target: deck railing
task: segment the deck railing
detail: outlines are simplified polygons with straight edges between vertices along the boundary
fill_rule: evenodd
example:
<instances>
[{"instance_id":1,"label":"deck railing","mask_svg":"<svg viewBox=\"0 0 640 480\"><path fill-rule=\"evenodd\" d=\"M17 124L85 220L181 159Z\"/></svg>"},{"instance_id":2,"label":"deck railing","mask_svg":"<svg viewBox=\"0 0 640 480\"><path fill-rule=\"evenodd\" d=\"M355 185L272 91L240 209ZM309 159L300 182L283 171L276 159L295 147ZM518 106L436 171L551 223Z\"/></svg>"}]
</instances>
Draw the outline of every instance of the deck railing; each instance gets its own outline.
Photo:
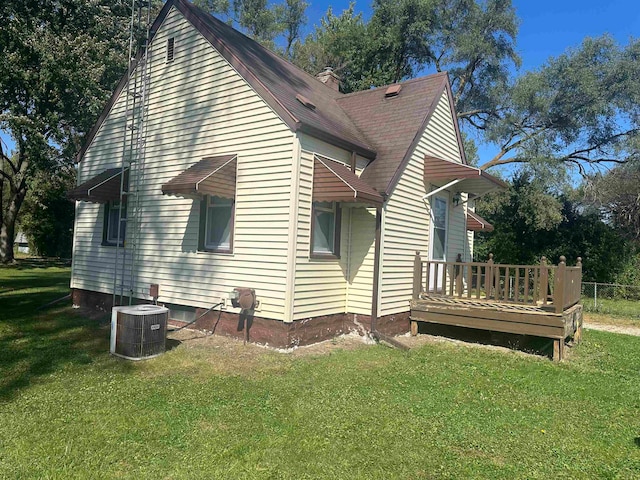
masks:
<instances>
[{"instance_id":1,"label":"deck railing","mask_svg":"<svg viewBox=\"0 0 640 480\"><path fill-rule=\"evenodd\" d=\"M562 256L558 265L548 265L546 258L542 257L540 265L512 265L495 263L491 254L488 262L462 262L459 255L457 262L450 262L421 259L420 252L416 252L414 264L413 299L419 299L424 293L461 298L491 300L501 302L528 305L541 305L559 313L579 302L582 270L580 257L575 267L566 267L566 258Z\"/></svg>"}]
</instances>

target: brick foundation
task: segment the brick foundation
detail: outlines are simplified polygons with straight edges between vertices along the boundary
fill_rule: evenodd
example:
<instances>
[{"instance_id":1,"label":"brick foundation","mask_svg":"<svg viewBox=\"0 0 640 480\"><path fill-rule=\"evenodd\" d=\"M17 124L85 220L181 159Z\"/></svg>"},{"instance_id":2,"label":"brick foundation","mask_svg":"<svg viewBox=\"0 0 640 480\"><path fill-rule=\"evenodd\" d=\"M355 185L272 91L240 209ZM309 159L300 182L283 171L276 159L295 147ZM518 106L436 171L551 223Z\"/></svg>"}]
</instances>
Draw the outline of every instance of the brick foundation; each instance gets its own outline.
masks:
<instances>
[{"instance_id":1,"label":"brick foundation","mask_svg":"<svg viewBox=\"0 0 640 480\"><path fill-rule=\"evenodd\" d=\"M215 334L244 339L248 325L248 340L255 343L263 344L278 348L287 348L311 344L330 339L340 335L355 332L364 335L371 330L371 316L346 313L321 316L286 323L279 320L268 319L257 316L247 317L235 313L217 310L209 312L195 322L190 328L211 331ZM112 295L103 293L72 288L72 304L97 310L110 311L112 304ZM390 336L409 332L409 311L381 317L377 320L377 330ZM196 309L196 317L204 313L206 309ZM185 323L171 320L172 324L179 326Z\"/></svg>"}]
</instances>

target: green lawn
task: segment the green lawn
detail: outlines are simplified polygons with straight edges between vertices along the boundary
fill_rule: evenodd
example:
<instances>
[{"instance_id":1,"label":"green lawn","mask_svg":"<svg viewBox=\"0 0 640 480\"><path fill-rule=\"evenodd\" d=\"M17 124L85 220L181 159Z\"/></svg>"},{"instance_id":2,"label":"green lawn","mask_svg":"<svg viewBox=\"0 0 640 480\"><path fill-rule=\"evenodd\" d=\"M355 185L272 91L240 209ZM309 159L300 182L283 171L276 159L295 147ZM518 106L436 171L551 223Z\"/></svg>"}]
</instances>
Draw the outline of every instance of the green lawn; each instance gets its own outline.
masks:
<instances>
[{"instance_id":1,"label":"green lawn","mask_svg":"<svg viewBox=\"0 0 640 480\"><path fill-rule=\"evenodd\" d=\"M594 298L582 297L582 303L586 312L598 316L618 318L634 323L640 327L640 301L636 300L598 298L597 302L594 306Z\"/></svg>"},{"instance_id":2,"label":"green lawn","mask_svg":"<svg viewBox=\"0 0 640 480\"><path fill-rule=\"evenodd\" d=\"M41 312L35 308L67 293L69 269L28 265L0 269L0 478L332 478L640 478L640 338L587 330L582 344L571 351L568 360L557 365L543 357L440 342L405 352L377 346L333 350L330 354L301 356L284 354L236 342L219 342L213 347L187 341L156 359L135 363L109 357L107 323L87 320L64 304Z\"/></svg>"}]
</instances>

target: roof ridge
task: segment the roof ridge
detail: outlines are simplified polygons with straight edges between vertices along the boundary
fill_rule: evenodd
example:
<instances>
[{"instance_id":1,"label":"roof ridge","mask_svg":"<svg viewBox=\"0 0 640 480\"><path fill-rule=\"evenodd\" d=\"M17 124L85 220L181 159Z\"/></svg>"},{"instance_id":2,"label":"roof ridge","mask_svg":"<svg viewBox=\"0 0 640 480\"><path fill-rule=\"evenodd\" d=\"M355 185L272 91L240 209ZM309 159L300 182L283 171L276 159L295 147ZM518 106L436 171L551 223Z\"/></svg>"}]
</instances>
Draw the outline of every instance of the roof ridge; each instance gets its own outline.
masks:
<instances>
[{"instance_id":1,"label":"roof ridge","mask_svg":"<svg viewBox=\"0 0 640 480\"><path fill-rule=\"evenodd\" d=\"M352 97L358 95L372 93L397 84L404 85L432 79L435 77L445 76L449 75L447 71L443 71L409 79L401 82L397 82L384 85L364 90L357 91L348 93L349 94L343 94L343 96L335 99L339 101L343 99Z\"/></svg>"},{"instance_id":2,"label":"roof ridge","mask_svg":"<svg viewBox=\"0 0 640 480\"><path fill-rule=\"evenodd\" d=\"M266 53L280 61L284 62L303 73L310 79L314 80L325 87L330 92L335 93L337 92L322 82L316 77L295 64L286 58L280 56L254 39L237 29L216 17L188 0L174 0L177 2L182 2L192 7L200 10L211 18L218 22L225 27L230 29L249 40L253 42ZM341 95L346 95L343 93L338 91L337 93ZM221 39L219 40L223 43L228 43Z\"/></svg>"}]
</instances>

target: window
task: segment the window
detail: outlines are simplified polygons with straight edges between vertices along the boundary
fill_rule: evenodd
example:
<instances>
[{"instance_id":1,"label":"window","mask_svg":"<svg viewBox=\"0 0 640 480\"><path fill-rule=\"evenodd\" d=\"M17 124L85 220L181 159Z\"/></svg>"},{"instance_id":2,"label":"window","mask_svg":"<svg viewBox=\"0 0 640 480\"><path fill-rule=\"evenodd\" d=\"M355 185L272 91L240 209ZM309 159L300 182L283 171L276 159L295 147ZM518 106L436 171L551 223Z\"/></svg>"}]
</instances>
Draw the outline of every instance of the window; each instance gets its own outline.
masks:
<instances>
[{"instance_id":1,"label":"window","mask_svg":"<svg viewBox=\"0 0 640 480\"><path fill-rule=\"evenodd\" d=\"M444 198L436 197L433 199L432 210L432 231L433 235L432 256L432 260L445 260L446 252L446 234L447 212L447 202Z\"/></svg>"},{"instance_id":2,"label":"window","mask_svg":"<svg viewBox=\"0 0 640 480\"><path fill-rule=\"evenodd\" d=\"M233 239L234 209L234 200L212 196L206 196L201 203L199 250L227 253L232 253Z\"/></svg>"},{"instance_id":3,"label":"window","mask_svg":"<svg viewBox=\"0 0 640 480\"><path fill-rule=\"evenodd\" d=\"M166 61L169 62L173 61L174 57L174 37L172 37L167 40L167 54Z\"/></svg>"},{"instance_id":4,"label":"window","mask_svg":"<svg viewBox=\"0 0 640 480\"><path fill-rule=\"evenodd\" d=\"M103 245L110 246L122 245L125 238L126 230L126 222L122 221L120 231L120 240L118 243L118 223L120 216L123 220L126 219L126 203L122 205L119 201L111 201L105 204L103 238Z\"/></svg>"},{"instance_id":5,"label":"window","mask_svg":"<svg viewBox=\"0 0 640 480\"><path fill-rule=\"evenodd\" d=\"M312 214L311 243L311 252L312 256L318 256L339 257L340 245L339 246L340 230L340 209L336 202L313 202Z\"/></svg>"}]
</instances>

